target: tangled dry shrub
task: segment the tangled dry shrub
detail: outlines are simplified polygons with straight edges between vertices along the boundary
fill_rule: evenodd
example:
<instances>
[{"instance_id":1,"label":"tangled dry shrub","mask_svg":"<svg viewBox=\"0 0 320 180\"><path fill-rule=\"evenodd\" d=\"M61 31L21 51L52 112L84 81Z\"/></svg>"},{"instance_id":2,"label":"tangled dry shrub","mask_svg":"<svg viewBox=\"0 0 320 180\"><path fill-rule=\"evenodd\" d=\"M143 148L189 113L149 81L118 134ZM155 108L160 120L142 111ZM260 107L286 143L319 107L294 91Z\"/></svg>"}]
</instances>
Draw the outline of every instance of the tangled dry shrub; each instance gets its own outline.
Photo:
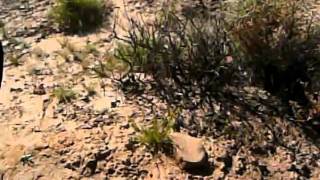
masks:
<instances>
[{"instance_id":1,"label":"tangled dry shrub","mask_svg":"<svg viewBox=\"0 0 320 180\"><path fill-rule=\"evenodd\" d=\"M167 97L173 97L177 94L182 94L186 97L191 96L204 96L217 93L224 85L228 83L232 76L234 62L229 64L228 59L234 60L232 43L229 41L228 36L224 27L224 21L222 16L214 15L204 18L198 17L191 17L183 14L179 14L173 9L164 8L154 22L150 24L130 19L130 25L127 38L116 37L122 42L116 50L116 57L128 64L130 68L129 75L136 73L143 73L151 76L159 89L161 89Z\"/></svg>"},{"instance_id":2,"label":"tangled dry shrub","mask_svg":"<svg viewBox=\"0 0 320 180\"><path fill-rule=\"evenodd\" d=\"M304 100L299 98L304 95L307 86L314 91L319 87L320 58L319 44L320 42L319 19L315 19L315 15L312 10L313 1L307 0L267 0L263 1L257 0L237 0L235 1L227 1L224 6L226 10L227 20L229 26L233 41L237 43L237 46L250 66L253 70L255 79L259 82L262 81L266 89L271 92L281 92L290 99L295 100Z\"/></svg>"}]
</instances>

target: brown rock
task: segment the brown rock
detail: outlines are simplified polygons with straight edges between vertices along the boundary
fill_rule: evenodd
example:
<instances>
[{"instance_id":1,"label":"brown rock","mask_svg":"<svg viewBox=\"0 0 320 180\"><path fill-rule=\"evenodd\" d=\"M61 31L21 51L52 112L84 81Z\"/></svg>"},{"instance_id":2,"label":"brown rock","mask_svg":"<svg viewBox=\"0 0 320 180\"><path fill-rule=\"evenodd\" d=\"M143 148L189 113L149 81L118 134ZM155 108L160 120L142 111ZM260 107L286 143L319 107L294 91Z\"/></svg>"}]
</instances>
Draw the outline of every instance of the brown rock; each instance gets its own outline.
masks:
<instances>
[{"instance_id":1,"label":"brown rock","mask_svg":"<svg viewBox=\"0 0 320 180\"><path fill-rule=\"evenodd\" d=\"M43 84L41 84L37 86L34 86L33 93L34 94L38 95L42 95L46 94L46 92Z\"/></svg>"}]
</instances>

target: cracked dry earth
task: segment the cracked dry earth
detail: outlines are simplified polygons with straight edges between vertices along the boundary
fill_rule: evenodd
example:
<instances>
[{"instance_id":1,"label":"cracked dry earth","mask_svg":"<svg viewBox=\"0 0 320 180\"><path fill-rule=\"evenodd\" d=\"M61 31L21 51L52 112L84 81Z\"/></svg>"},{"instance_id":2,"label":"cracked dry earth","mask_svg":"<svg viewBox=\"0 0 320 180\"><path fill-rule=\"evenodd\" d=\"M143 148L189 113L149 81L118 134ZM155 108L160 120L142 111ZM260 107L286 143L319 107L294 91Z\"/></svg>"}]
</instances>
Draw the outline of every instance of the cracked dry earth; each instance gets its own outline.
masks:
<instances>
[{"instance_id":1,"label":"cracked dry earth","mask_svg":"<svg viewBox=\"0 0 320 180\"><path fill-rule=\"evenodd\" d=\"M0 179L12 180L57 179L196 179L320 179L320 157L319 145L310 141L298 128L280 120L277 128L283 132L283 142L289 146L274 145L268 150L269 144L262 146L268 153L259 154L247 147L238 147L236 141L223 136L215 137L197 133L190 133L203 139L213 170L209 175L193 175L181 170L175 161L163 155L154 158L140 146L133 148L130 139L136 134L128 122L130 118L145 126L143 115L152 117L153 112L151 107L142 106L143 102L134 102L126 98L111 79L100 80L82 72L82 65L74 61L67 62L58 55L63 49L60 44L66 37L77 48L82 49L88 41L95 44L101 53L112 49L114 43L110 39L111 29L107 26L96 32L83 36L70 36L64 35L45 18L52 1L48 0L14 1L0 0L0 18L5 23L9 38L4 40L6 54L13 53L20 55L21 65L16 67L6 61L4 85L0 92ZM114 0L113 15L117 14L121 20L124 16L124 8L134 16L139 13L147 16L154 13L155 8L160 6L162 2L155 2L152 6L143 1ZM77 98L69 103L58 103L56 99L51 100L50 96L52 91L57 84L69 85L77 94ZM234 96L256 102L254 88L241 90ZM90 85L97 91L95 96L89 96L85 88ZM154 97L147 97L162 110L164 105ZM113 108L112 102L121 101ZM236 126L240 127L241 122L236 122ZM194 130L186 128L186 131L194 132ZM126 8L123 3L127 4Z\"/></svg>"}]
</instances>

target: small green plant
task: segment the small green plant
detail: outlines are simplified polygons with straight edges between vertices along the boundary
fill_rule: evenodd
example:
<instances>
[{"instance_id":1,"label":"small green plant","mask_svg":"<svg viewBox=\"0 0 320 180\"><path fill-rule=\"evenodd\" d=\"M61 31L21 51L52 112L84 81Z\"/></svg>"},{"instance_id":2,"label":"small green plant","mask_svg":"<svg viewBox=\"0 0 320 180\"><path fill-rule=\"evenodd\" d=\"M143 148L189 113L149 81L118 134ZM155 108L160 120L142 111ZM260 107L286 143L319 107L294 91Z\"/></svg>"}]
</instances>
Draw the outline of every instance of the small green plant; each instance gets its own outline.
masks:
<instances>
[{"instance_id":1,"label":"small green plant","mask_svg":"<svg viewBox=\"0 0 320 180\"><path fill-rule=\"evenodd\" d=\"M0 20L0 28L4 28L5 25L3 21Z\"/></svg>"},{"instance_id":2,"label":"small green plant","mask_svg":"<svg viewBox=\"0 0 320 180\"><path fill-rule=\"evenodd\" d=\"M5 23L0 20L0 39L6 38L7 36L5 28Z\"/></svg>"},{"instance_id":3,"label":"small green plant","mask_svg":"<svg viewBox=\"0 0 320 180\"><path fill-rule=\"evenodd\" d=\"M22 64L20 60L21 57L19 57L15 55L9 55L8 59L10 63L10 65L15 66L16 67L21 65Z\"/></svg>"},{"instance_id":4,"label":"small green plant","mask_svg":"<svg viewBox=\"0 0 320 180\"><path fill-rule=\"evenodd\" d=\"M86 31L97 28L102 24L104 15L104 4L102 0L56 0L56 4L51 10L49 16L62 27L67 29L73 32L77 32Z\"/></svg>"},{"instance_id":5,"label":"small green plant","mask_svg":"<svg viewBox=\"0 0 320 180\"><path fill-rule=\"evenodd\" d=\"M169 136L173 129L173 127L177 114L178 111L169 111L166 117L158 118L156 117L152 119L152 125L146 128L142 127L139 127L136 123L132 122L132 126L137 133L139 133L139 134L136 139L139 143L145 146L151 153L155 155L159 153L160 152L170 152L170 151L172 144Z\"/></svg>"},{"instance_id":6,"label":"small green plant","mask_svg":"<svg viewBox=\"0 0 320 180\"><path fill-rule=\"evenodd\" d=\"M84 46L84 51L89 54L92 54L96 56L99 55L99 52L95 44L93 43L87 43L85 47Z\"/></svg>"},{"instance_id":7,"label":"small green plant","mask_svg":"<svg viewBox=\"0 0 320 180\"><path fill-rule=\"evenodd\" d=\"M70 102L71 100L76 98L76 93L71 89L70 89L63 87L58 87L54 89L52 93L52 96L58 99L59 103L61 103Z\"/></svg>"}]
</instances>

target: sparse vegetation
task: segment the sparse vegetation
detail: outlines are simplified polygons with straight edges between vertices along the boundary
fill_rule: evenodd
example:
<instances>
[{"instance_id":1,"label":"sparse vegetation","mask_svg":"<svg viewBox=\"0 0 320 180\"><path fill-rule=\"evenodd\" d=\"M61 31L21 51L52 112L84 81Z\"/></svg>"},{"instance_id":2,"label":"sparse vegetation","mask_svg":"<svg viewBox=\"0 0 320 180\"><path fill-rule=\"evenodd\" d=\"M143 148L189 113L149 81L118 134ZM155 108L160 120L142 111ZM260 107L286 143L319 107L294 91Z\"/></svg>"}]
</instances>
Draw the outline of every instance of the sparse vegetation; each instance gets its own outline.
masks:
<instances>
[{"instance_id":1,"label":"sparse vegetation","mask_svg":"<svg viewBox=\"0 0 320 180\"><path fill-rule=\"evenodd\" d=\"M84 51L90 54L92 54L96 56L100 54L95 44L93 43L88 43L87 41L86 47L85 45Z\"/></svg>"},{"instance_id":2,"label":"sparse vegetation","mask_svg":"<svg viewBox=\"0 0 320 180\"><path fill-rule=\"evenodd\" d=\"M98 51L94 51L94 49L89 49L88 46L90 44L88 44L83 48L78 47L72 42L67 38L65 38L61 40L60 39L59 44L60 44L62 49L56 52L59 56L67 62L69 62L73 61L83 63L81 62L85 61L88 56L93 53L98 53Z\"/></svg>"},{"instance_id":3,"label":"sparse vegetation","mask_svg":"<svg viewBox=\"0 0 320 180\"><path fill-rule=\"evenodd\" d=\"M6 33L5 26L4 21L3 23L0 19L0 39L5 38L7 36Z\"/></svg>"},{"instance_id":4,"label":"sparse vegetation","mask_svg":"<svg viewBox=\"0 0 320 180\"><path fill-rule=\"evenodd\" d=\"M4 22L0 21L0 28L4 28L5 25Z\"/></svg>"},{"instance_id":5,"label":"sparse vegetation","mask_svg":"<svg viewBox=\"0 0 320 180\"><path fill-rule=\"evenodd\" d=\"M42 74L41 73L41 69L33 66L30 66L30 68L29 66L27 70L29 75L34 76Z\"/></svg>"},{"instance_id":6,"label":"sparse vegetation","mask_svg":"<svg viewBox=\"0 0 320 180\"><path fill-rule=\"evenodd\" d=\"M121 73L126 71L128 67L127 66L126 64L118 60L114 57L112 55L106 54L103 58L103 60L99 60L95 62L97 63L91 68L91 72L93 73L95 77L102 79L102 78L106 78L111 77L111 76L114 72Z\"/></svg>"},{"instance_id":7,"label":"sparse vegetation","mask_svg":"<svg viewBox=\"0 0 320 180\"><path fill-rule=\"evenodd\" d=\"M122 73L127 71L128 69L128 68L127 64L122 62L112 55L108 54L107 53L104 57L105 63L106 66L109 71L113 73L115 72L118 73Z\"/></svg>"},{"instance_id":8,"label":"sparse vegetation","mask_svg":"<svg viewBox=\"0 0 320 180\"><path fill-rule=\"evenodd\" d=\"M73 44L69 38L64 38L60 40L58 40L59 45L60 43L61 49L65 49L69 51L70 52L76 52L78 48Z\"/></svg>"},{"instance_id":9,"label":"sparse vegetation","mask_svg":"<svg viewBox=\"0 0 320 180\"><path fill-rule=\"evenodd\" d=\"M88 96L95 96L97 93L96 89L95 91L96 84L92 83L88 84L90 85L85 85L84 83L84 87L86 91Z\"/></svg>"},{"instance_id":10,"label":"sparse vegetation","mask_svg":"<svg viewBox=\"0 0 320 180\"><path fill-rule=\"evenodd\" d=\"M76 98L76 93L71 89L64 87L58 87L54 89L52 93L52 96L58 99L59 103L61 103L70 102L71 100Z\"/></svg>"},{"instance_id":11,"label":"sparse vegetation","mask_svg":"<svg viewBox=\"0 0 320 180\"><path fill-rule=\"evenodd\" d=\"M105 62L103 62L100 60L101 61L97 61L97 62L91 69L91 70L94 75L94 77L102 79L102 78L106 78L110 77L110 72Z\"/></svg>"},{"instance_id":12,"label":"sparse vegetation","mask_svg":"<svg viewBox=\"0 0 320 180\"><path fill-rule=\"evenodd\" d=\"M139 127L136 123L132 122L132 126L134 129L138 134L136 140L143 145L145 145L147 150L154 154L155 155L160 152L170 152L171 144L172 146L171 141L169 135L171 131L172 133L174 123L176 118L178 114L176 113L179 111L169 111L167 115L167 116L160 118L156 117L152 119L152 123L150 127Z\"/></svg>"},{"instance_id":13,"label":"sparse vegetation","mask_svg":"<svg viewBox=\"0 0 320 180\"><path fill-rule=\"evenodd\" d=\"M314 14L309 10L311 1L297 0L268 0L264 1L254 0L239 0L226 3L228 23L232 37L250 68L253 68L253 76L257 82L261 82L267 90L273 93L280 93L289 99L302 102L306 99L304 92L306 86L310 88L319 88L320 56L319 45L320 35L319 20L314 19Z\"/></svg>"},{"instance_id":14,"label":"sparse vegetation","mask_svg":"<svg viewBox=\"0 0 320 180\"><path fill-rule=\"evenodd\" d=\"M129 35L127 39L117 38L123 40L124 44L120 44L116 51L116 57L128 64L130 69L128 75L141 72L151 76L158 86L165 92L162 93L172 97L178 92L188 96L191 88L197 88L200 96L207 94L213 95L230 82L234 68L232 67L235 63L227 63L227 58L230 57L236 62L236 57L232 57L233 53L233 48L232 44L228 38L224 24L224 20L219 16L212 15L211 17L207 18L192 17L181 15L177 15L174 10L170 11L164 8L156 20L151 25L132 20L129 29Z\"/></svg>"},{"instance_id":15,"label":"sparse vegetation","mask_svg":"<svg viewBox=\"0 0 320 180\"><path fill-rule=\"evenodd\" d=\"M113 28L101 28L99 31L86 34L84 31L93 30L104 23L104 14L107 10L104 3L112 0L52 0L15 2L12 6L0 7L0 14L6 26L8 37L1 38L1 28L3 25L0 19L0 39L3 43L5 79L0 93L0 125L5 131L1 132L0 144L5 145L0 149L1 175L9 179L31 179L41 176L43 179L86 178L99 178L121 179L282 179L287 177L296 179L320 179L320 14L314 14L309 2L316 0L194 0L194 1L167 0L167 1L112 1L116 3L115 21ZM45 19L48 11L43 11L56 2L49 15L56 23ZM78 34L78 35L61 33L61 29ZM317 6L314 13L319 12L320 6Z\"/></svg>"},{"instance_id":16,"label":"sparse vegetation","mask_svg":"<svg viewBox=\"0 0 320 180\"><path fill-rule=\"evenodd\" d=\"M78 32L91 30L96 28L100 26L103 22L105 6L104 1L100 0L56 0L56 5L52 9L49 16L63 28L65 28L73 32Z\"/></svg>"},{"instance_id":17,"label":"sparse vegetation","mask_svg":"<svg viewBox=\"0 0 320 180\"><path fill-rule=\"evenodd\" d=\"M10 54L8 57L9 65L11 65L17 67L21 65L22 64L21 59L21 57L16 55Z\"/></svg>"},{"instance_id":18,"label":"sparse vegetation","mask_svg":"<svg viewBox=\"0 0 320 180\"><path fill-rule=\"evenodd\" d=\"M71 61L70 56L70 55L69 51L65 50L60 50L56 52L58 56L59 55L65 62L70 62Z\"/></svg>"}]
</instances>

